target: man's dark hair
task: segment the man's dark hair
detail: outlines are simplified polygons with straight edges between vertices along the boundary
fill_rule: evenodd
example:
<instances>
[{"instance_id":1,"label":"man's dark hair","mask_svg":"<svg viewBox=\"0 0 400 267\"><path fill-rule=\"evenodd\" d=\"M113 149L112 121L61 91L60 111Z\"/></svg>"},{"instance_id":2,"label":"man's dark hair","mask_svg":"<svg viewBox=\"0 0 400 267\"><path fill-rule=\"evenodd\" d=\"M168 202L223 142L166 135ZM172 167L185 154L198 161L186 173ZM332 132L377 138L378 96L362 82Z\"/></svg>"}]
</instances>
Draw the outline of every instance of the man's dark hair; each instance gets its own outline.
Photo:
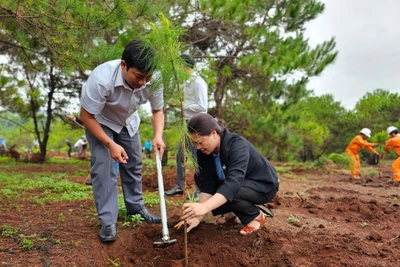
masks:
<instances>
[{"instance_id":1,"label":"man's dark hair","mask_svg":"<svg viewBox=\"0 0 400 267\"><path fill-rule=\"evenodd\" d=\"M129 70L129 68L133 67L141 71L146 73L154 71L154 57L155 53L154 49L149 47L145 47L141 40L133 40L126 46L123 52L122 56L122 60L124 60L126 64L126 69Z\"/></svg>"},{"instance_id":2,"label":"man's dark hair","mask_svg":"<svg viewBox=\"0 0 400 267\"><path fill-rule=\"evenodd\" d=\"M192 56L187 54L182 54L181 57L183 61L186 66L187 67L193 69L195 65L195 62Z\"/></svg>"}]
</instances>

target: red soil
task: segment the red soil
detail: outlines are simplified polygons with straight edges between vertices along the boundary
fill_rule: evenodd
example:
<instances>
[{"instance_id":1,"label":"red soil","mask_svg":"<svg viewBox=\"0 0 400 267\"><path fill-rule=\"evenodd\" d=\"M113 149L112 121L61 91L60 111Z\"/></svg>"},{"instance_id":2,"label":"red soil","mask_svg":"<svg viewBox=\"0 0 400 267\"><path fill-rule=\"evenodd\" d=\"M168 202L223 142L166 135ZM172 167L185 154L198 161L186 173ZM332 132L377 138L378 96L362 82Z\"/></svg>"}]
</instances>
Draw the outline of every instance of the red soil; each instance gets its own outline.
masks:
<instances>
[{"instance_id":1,"label":"red soil","mask_svg":"<svg viewBox=\"0 0 400 267\"><path fill-rule=\"evenodd\" d=\"M331 166L328 170L318 171L298 168L280 174L280 190L277 196L270 204L275 216L267 219L265 227L250 236L242 237L238 232L241 226L218 226L213 224L211 218L189 233L187 242L189 266L352 266L400 266L400 236L399 187L388 182L391 172L390 166L382 168L383 177L366 177L357 181L349 179L349 175L338 166ZM11 201L3 197L0 207L0 225L10 225L27 235L35 233L47 239L28 251L22 251L17 237L0 236L0 266L185 266L184 234L182 230L169 229L171 238L177 239L177 244L166 248L153 248L153 242L161 241L162 225L143 224L135 228L126 228L122 226L123 219L119 220L117 241L109 245L100 243L97 236L99 229L96 218L94 206L91 200L68 203L57 203L47 204L42 207L33 204L25 198ZM15 171L27 172L49 171L59 173L75 173L61 164L33 168L21 163ZM144 169L143 191L157 191L156 174ZM171 227L179 221L180 207L168 204L168 222ZM175 170L165 170L163 174L165 182L165 189L173 188L175 181ZM192 175L188 173L187 182L190 191L194 190ZM83 183L87 176L70 177L71 181ZM294 224L288 220L291 215L295 215L300 221ZM153 213L160 214L159 207L148 207ZM185 200L184 196L175 196L166 200ZM59 213L65 214L65 221L59 221Z\"/></svg>"}]
</instances>

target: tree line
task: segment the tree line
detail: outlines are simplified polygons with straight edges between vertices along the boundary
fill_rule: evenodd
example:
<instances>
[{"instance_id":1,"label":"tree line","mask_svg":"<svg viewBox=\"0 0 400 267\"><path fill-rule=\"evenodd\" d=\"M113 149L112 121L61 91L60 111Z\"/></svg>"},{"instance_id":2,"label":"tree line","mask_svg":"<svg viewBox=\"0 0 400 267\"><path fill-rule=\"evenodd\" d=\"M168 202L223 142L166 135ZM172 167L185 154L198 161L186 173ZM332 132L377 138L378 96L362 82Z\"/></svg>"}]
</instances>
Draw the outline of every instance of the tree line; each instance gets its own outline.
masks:
<instances>
[{"instance_id":1,"label":"tree line","mask_svg":"<svg viewBox=\"0 0 400 267\"><path fill-rule=\"evenodd\" d=\"M323 12L324 4L314 0L270 0L266 1L246 0L184 0L173 1L145 0L41 1L30 0L22 1L5 0L0 3L0 21L4 29L0 32L0 50L8 62L0 65L0 113L12 116L18 115L18 121L27 123L32 135L38 140L40 153L45 158L48 148L61 145L61 141L53 143L54 134L63 111L79 100L81 87L93 68L104 61L119 58L124 47L131 40L137 38L149 38L152 29L163 23L160 13L170 22L173 34L167 30L164 34L165 40L177 34L181 52L193 54L201 75L209 84L210 113L224 119L228 127L246 136L267 157L278 160L315 160L328 153L343 151L347 142L363 127L369 127L373 132L382 130L390 123L397 124L395 101L399 96L379 89L361 99L353 111L345 110L331 95L313 96L306 86L310 78L320 74L326 66L333 63L337 55L334 37L312 48L304 36L305 24ZM166 95L166 138L174 144L178 143L173 125L180 111L170 104L177 95L171 94ZM166 88L165 92L173 92L173 88ZM145 122L142 133L147 133Z\"/></svg>"}]
</instances>

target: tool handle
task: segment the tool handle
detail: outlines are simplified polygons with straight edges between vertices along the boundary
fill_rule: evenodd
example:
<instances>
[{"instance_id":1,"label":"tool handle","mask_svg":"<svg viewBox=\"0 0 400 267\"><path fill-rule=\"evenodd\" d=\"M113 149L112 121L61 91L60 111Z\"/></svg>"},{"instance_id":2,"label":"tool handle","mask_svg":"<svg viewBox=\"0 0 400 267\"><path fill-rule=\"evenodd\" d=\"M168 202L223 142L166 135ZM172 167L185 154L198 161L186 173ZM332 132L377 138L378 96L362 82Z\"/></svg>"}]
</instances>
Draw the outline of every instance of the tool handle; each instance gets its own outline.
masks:
<instances>
[{"instance_id":1,"label":"tool handle","mask_svg":"<svg viewBox=\"0 0 400 267\"><path fill-rule=\"evenodd\" d=\"M160 154L159 149L156 154L156 165L157 171L158 189L160 198L160 202L161 216L162 224L163 240L168 242L169 238L169 233L167 223L167 217L165 201L164 190L164 186L162 172L162 166L160 158Z\"/></svg>"}]
</instances>

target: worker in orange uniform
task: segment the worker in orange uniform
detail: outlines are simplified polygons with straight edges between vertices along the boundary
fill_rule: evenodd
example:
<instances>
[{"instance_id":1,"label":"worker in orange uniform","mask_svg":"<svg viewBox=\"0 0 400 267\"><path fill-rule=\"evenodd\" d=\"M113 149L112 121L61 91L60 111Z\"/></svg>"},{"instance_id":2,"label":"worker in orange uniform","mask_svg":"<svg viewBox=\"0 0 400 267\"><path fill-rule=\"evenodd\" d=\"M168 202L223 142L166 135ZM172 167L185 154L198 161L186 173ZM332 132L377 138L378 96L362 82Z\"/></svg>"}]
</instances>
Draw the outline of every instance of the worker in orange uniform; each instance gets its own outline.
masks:
<instances>
[{"instance_id":1,"label":"worker in orange uniform","mask_svg":"<svg viewBox=\"0 0 400 267\"><path fill-rule=\"evenodd\" d=\"M385 143L385 152L387 153L392 148L393 148L398 156L400 155L400 137L398 134L398 130L395 126L391 126L387 128L387 132L389 136L389 140ZM393 181L399 181L400 183L400 157L398 157L394 162L392 165L393 179Z\"/></svg>"},{"instance_id":2,"label":"worker in orange uniform","mask_svg":"<svg viewBox=\"0 0 400 267\"><path fill-rule=\"evenodd\" d=\"M356 179L360 179L360 162L358 154L362 147L363 148L364 148L371 152L371 153L376 154L379 156L379 153L374 150L373 146L379 145L375 143L370 143L365 140L370 137L371 137L371 130L367 128L363 128L360 132L360 135L358 135L352 139L350 143L347 147L346 150L346 154L351 158L350 163L351 176Z\"/></svg>"}]
</instances>

